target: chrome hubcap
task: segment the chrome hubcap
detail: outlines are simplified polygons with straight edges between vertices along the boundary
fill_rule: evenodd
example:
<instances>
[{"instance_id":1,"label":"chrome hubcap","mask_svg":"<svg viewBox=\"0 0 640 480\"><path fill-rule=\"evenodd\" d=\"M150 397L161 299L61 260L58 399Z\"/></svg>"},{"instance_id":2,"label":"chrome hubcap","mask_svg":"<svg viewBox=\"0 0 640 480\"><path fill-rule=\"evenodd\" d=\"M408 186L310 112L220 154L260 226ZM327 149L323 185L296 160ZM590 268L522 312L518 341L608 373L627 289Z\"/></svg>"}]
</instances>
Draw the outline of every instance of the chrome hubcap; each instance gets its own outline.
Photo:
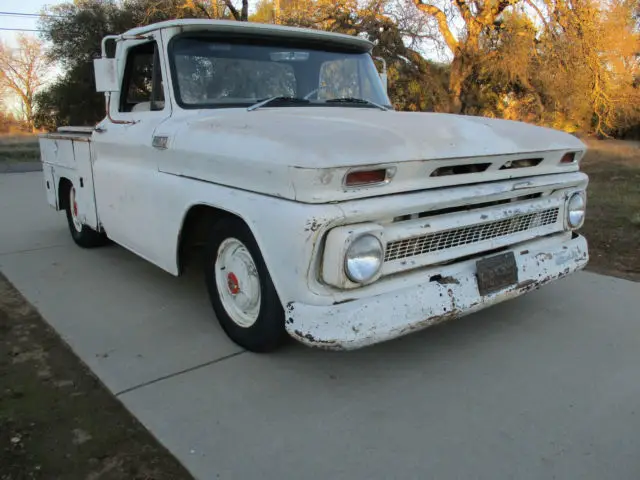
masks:
<instances>
[{"instance_id":1,"label":"chrome hubcap","mask_svg":"<svg viewBox=\"0 0 640 480\"><path fill-rule=\"evenodd\" d=\"M214 267L216 284L221 302L227 313L236 324L244 328L251 327L257 320L259 314L261 302L261 287L256 265L249 251L242 242L234 238L227 238L219 246Z\"/></svg>"}]
</instances>

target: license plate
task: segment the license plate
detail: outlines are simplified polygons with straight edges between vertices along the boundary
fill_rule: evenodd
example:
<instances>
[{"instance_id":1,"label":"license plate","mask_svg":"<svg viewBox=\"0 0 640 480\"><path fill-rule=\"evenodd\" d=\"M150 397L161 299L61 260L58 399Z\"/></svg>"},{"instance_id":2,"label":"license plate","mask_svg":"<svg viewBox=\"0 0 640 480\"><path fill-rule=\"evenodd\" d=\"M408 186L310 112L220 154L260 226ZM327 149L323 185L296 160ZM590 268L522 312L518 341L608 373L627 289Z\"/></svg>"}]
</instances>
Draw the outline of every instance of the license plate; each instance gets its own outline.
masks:
<instances>
[{"instance_id":1,"label":"license plate","mask_svg":"<svg viewBox=\"0 0 640 480\"><path fill-rule=\"evenodd\" d=\"M501 290L518 282L518 271L515 257L513 251L483 259L476 262L477 274L477 282L480 295L486 295Z\"/></svg>"}]
</instances>

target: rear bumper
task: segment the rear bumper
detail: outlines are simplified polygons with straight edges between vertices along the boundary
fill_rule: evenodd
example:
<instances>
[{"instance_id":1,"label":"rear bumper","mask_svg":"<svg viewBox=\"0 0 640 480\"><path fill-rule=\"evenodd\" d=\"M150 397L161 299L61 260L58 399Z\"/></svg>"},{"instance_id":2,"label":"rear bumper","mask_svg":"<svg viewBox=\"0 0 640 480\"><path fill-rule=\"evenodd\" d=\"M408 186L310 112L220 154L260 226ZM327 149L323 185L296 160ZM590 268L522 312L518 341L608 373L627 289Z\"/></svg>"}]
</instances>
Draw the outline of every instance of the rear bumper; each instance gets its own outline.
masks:
<instances>
[{"instance_id":1,"label":"rear bumper","mask_svg":"<svg viewBox=\"0 0 640 480\"><path fill-rule=\"evenodd\" d=\"M322 306L291 302L286 310L286 328L289 334L297 340L308 345L327 349L344 350L360 348L404 335L450 319L456 318L525 293L583 268L588 263L588 250L585 238L578 235L562 234L514 245L511 250L515 253L518 270L518 284L489 295L481 296L478 291L476 276L476 259L465 261L425 271L424 281L403 289L333 305ZM437 273L438 280L429 281Z\"/></svg>"}]
</instances>

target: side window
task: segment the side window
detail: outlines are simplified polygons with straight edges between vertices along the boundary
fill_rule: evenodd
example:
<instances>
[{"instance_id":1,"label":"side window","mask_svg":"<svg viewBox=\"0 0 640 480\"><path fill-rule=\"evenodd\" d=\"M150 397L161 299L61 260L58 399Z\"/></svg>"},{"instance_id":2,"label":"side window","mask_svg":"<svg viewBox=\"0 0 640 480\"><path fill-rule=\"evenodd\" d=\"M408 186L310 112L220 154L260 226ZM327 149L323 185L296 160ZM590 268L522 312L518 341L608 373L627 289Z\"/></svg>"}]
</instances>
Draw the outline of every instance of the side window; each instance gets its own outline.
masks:
<instances>
[{"instance_id":1,"label":"side window","mask_svg":"<svg viewBox=\"0 0 640 480\"><path fill-rule=\"evenodd\" d=\"M128 50L121 94L121 98L119 112L132 112L164 109L164 97L163 84L157 47L155 42L150 42L133 47Z\"/></svg>"}]
</instances>

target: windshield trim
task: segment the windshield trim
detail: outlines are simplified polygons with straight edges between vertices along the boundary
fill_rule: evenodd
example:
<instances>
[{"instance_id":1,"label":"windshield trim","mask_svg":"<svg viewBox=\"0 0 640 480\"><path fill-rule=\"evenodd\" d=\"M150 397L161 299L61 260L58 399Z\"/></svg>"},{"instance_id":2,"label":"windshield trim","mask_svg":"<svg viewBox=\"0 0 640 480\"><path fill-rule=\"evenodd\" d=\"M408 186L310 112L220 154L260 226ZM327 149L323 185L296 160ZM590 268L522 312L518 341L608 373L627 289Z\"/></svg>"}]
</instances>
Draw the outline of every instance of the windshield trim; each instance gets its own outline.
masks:
<instances>
[{"instance_id":1,"label":"windshield trim","mask_svg":"<svg viewBox=\"0 0 640 480\"><path fill-rule=\"evenodd\" d=\"M355 45L322 41L314 39L302 39L298 38L290 39L272 35L240 34L233 34L205 31L190 31L175 35L168 41L167 53L172 90L175 103L183 110L204 110L232 108L246 108L256 103L252 101L242 102L194 104L183 102L179 91L178 78L174 55L175 41L186 38L206 38L215 41L222 41L226 43L265 45L265 43L286 47L305 48L331 52L356 54L371 53L371 49L359 48ZM310 107L324 107L365 108L378 108L372 105L362 104L332 104L311 102L305 105L298 104L280 105L275 108ZM391 109L391 104L383 106Z\"/></svg>"}]
</instances>

